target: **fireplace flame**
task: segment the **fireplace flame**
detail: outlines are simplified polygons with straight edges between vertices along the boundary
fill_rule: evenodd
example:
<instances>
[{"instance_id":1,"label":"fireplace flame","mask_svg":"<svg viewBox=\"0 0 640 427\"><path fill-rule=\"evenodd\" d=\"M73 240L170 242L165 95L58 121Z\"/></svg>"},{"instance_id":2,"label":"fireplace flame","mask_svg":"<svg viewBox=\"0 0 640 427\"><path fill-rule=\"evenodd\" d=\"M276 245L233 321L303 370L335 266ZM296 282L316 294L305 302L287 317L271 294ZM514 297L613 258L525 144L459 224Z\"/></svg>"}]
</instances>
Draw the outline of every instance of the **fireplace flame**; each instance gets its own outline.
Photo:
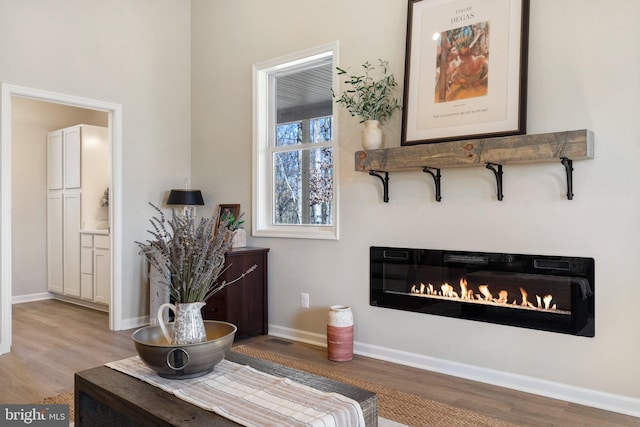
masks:
<instances>
[{"instance_id":1,"label":"fireplace flame","mask_svg":"<svg viewBox=\"0 0 640 427\"><path fill-rule=\"evenodd\" d=\"M507 304L508 300L508 293L506 290L503 290L499 291L499 298L495 301L502 304Z\"/></svg>"},{"instance_id":2,"label":"fireplace flame","mask_svg":"<svg viewBox=\"0 0 640 427\"><path fill-rule=\"evenodd\" d=\"M529 301L529 294L524 288L520 287L520 303L517 297L509 303L509 292L503 289L498 291L497 297L494 297L489 284L479 284L477 293L470 289L466 278L461 278L459 282L459 293L453 286L446 282L440 285L439 290L431 283L426 284L422 283L412 285L409 293L433 298L460 300L467 302L471 302L483 304L492 304L508 306L516 308L532 309L537 310L555 312L561 314L570 314L570 311L558 310L556 305L553 301L553 296L549 294L543 296L535 295L536 303Z\"/></svg>"},{"instance_id":3,"label":"fireplace flame","mask_svg":"<svg viewBox=\"0 0 640 427\"><path fill-rule=\"evenodd\" d=\"M535 306L528 301L528 293L521 287L520 286L520 290L522 298L521 306L524 307L529 307L534 308Z\"/></svg>"},{"instance_id":4,"label":"fireplace flame","mask_svg":"<svg viewBox=\"0 0 640 427\"><path fill-rule=\"evenodd\" d=\"M472 293L470 298L469 292L467 286L467 282L465 278L461 278L460 280L461 296L462 299L469 299L473 299Z\"/></svg>"},{"instance_id":5,"label":"fireplace flame","mask_svg":"<svg viewBox=\"0 0 640 427\"><path fill-rule=\"evenodd\" d=\"M453 286L452 286L447 283L443 283L445 284L441 285L442 295L447 297L454 298L458 298L458 294L453 290Z\"/></svg>"},{"instance_id":6,"label":"fireplace flame","mask_svg":"<svg viewBox=\"0 0 640 427\"><path fill-rule=\"evenodd\" d=\"M484 299L484 301L493 301L493 296L489 290L489 286L485 284L482 284L478 286L479 292L480 290L481 295L476 294L476 298L480 299Z\"/></svg>"}]
</instances>

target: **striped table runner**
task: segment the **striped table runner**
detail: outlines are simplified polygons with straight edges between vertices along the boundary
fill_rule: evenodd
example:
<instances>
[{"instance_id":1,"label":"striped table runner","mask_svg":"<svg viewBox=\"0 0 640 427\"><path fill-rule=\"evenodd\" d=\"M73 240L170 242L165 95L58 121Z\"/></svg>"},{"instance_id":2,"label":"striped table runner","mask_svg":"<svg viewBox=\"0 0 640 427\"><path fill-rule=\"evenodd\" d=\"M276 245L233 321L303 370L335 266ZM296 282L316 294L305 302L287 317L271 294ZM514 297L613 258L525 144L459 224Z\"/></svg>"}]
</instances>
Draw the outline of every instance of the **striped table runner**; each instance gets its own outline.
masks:
<instances>
[{"instance_id":1,"label":"striped table runner","mask_svg":"<svg viewBox=\"0 0 640 427\"><path fill-rule=\"evenodd\" d=\"M365 427L364 418L360 405L356 401L336 393L326 393L288 379L274 376L247 366L224 360L217 364L213 372L198 378L180 380L161 378L137 356L109 363L105 365L160 388L186 401L204 409L214 412L239 424L250 427L272 426Z\"/></svg>"}]
</instances>

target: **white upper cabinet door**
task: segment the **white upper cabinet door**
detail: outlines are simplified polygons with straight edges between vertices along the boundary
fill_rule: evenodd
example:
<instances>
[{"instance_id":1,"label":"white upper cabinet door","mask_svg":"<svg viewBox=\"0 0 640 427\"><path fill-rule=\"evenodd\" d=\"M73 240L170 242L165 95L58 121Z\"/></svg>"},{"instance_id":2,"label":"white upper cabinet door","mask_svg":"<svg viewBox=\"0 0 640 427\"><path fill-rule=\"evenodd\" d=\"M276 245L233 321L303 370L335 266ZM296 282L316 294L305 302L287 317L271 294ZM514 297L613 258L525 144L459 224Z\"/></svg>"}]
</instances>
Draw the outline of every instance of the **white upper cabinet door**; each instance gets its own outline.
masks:
<instances>
[{"instance_id":1,"label":"white upper cabinet door","mask_svg":"<svg viewBox=\"0 0 640 427\"><path fill-rule=\"evenodd\" d=\"M48 132L47 152L48 164L47 170L48 188L49 190L62 189L63 183L63 154L62 131L60 130Z\"/></svg>"},{"instance_id":2,"label":"white upper cabinet door","mask_svg":"<svg viewBox=\"0 0 640 427\"><path fill-rule=\"evenodd\" d=\"M64 152L64 188L81 188L81 126L75 126L63 130Z\"/></svg>"}]
</instances>

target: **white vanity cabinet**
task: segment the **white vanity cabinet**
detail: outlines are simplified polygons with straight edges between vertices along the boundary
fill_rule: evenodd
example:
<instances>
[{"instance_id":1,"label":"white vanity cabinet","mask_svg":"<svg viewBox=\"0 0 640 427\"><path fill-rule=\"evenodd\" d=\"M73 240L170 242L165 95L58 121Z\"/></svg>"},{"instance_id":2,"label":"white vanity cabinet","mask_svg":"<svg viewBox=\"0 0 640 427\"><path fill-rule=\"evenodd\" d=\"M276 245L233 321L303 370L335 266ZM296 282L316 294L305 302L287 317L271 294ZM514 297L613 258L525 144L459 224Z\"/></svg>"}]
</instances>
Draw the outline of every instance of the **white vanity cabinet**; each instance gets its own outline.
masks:
<instances>
[{"instance_id":1,"label":"white vanity cabinet","mask_svg":"<svg viewBox=\"0 0 640 427\"><path fill-rule=\"evenodd\" d=\"M109 304L110 300L111 277L110 274L111 269L110 264L110 239L108 235L96 235L94 238L94 250L93 254L94 264L94 293L95 291L94 301L98 303Z\"/></svg>"},{"instance_id":2,"label":"white vanity cabinet","mask_svg":"<svg viewBox=\"0 0 640 427\"><path fill-rule=\"evenodd\" d=\"M80 260L81 268L81 298L85 300L108 305L110 300L110 238L108 234L98 231L83 231L80 233L81 239L81 256Z\"/></svg>"},{"instance_id":3,"label":"white vanity cabinet","mask_svg":"<svg viewBox=\"0 0 640 427\"><path fill-rule=\"evenodd\" d=\"M81 240L81 255L80 259L81 269L81 297L84 299L93 301L94 297L94 271L93 248L93 234L82 233L80 234Z\"/></svg>"}]
</instances>

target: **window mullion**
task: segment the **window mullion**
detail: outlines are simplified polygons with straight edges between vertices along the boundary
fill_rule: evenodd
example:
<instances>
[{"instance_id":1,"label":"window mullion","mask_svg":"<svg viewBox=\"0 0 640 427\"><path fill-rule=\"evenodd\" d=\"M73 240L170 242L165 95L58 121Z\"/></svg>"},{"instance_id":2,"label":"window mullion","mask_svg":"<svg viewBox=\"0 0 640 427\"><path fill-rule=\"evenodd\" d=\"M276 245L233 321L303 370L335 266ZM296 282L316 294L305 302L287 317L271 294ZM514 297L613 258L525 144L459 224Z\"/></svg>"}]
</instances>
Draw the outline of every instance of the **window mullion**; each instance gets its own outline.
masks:
<instances>
[{"instance_id":1,"label":"window mullion","mask_svg":"<svg viewBox=\"0 0 640 427\"><path fill-rule=\"evenodd\" d=\"M303 224L311 224L310 217L310 150L304 148L301 152L301 216ZM310 142L310 119L306 119L302 121L302 139L303 143Z\"/></svg>"},{"instance_id":2,"label":"window mullion","mask_svg":"<svg viewBox=\"0 0 640 427\"><path fill-rule=\"evenodd\" d=\"M334 145L334 141L326 141L324 142L309 143L305 143L294 145L286 145L278 147L269 147L268 150L272 153L287 151L305 150L316 149L321 149L326 147L330 147Z\"/></svg>"}]
</instances>

